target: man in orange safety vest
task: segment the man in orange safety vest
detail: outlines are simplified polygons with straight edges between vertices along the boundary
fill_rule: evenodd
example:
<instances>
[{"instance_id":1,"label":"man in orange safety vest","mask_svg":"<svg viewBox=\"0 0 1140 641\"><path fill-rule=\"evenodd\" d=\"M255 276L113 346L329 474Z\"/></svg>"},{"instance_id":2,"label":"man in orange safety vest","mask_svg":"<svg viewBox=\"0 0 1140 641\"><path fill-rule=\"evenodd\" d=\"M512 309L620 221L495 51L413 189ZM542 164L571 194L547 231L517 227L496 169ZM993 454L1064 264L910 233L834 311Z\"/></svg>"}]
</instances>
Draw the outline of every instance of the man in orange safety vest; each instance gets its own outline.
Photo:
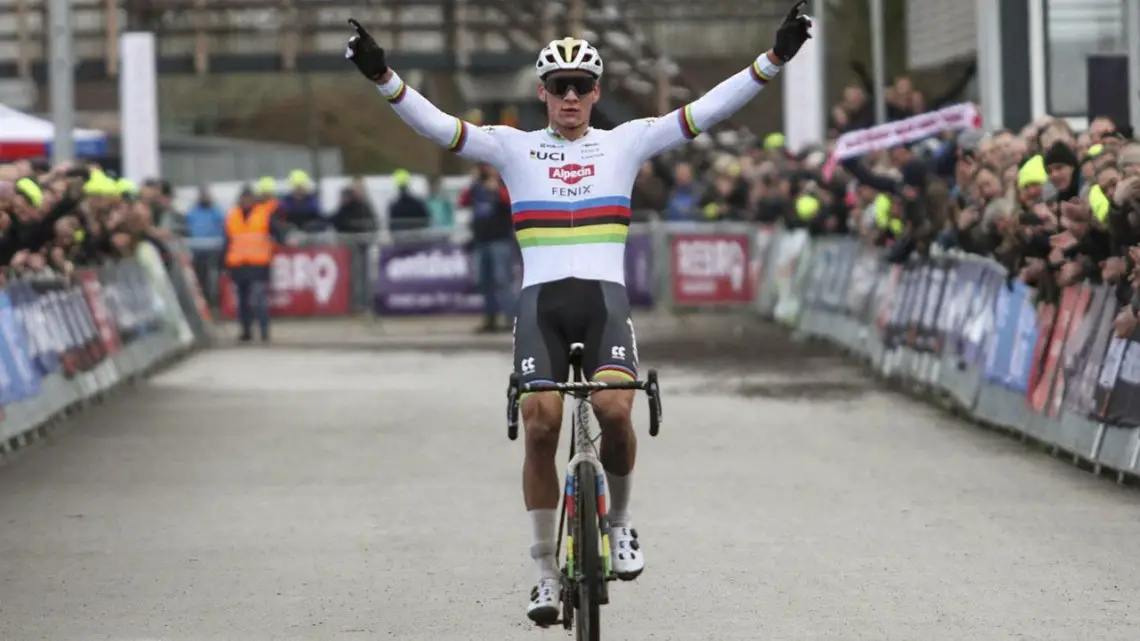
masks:
<instances>
[{"instance_id":1,"label":"man in orange safety vest","mask_svg":"<svg viewBox=\"0 0 1140 641\"><path fill-rule=\"evenodd\" d=\"M228 272L237 290L238 314L241 327L241 342L252 341L252 326L255 315L258 320L262 342L268 341L270 316L268 300L272 259L276 246L285 242L286 229L279 216L275 216L276 202L271 200L258 202L252 190L247 187L241 193L238 204L228 212L225 224L225 241L222 252L224 269Z\"/></svg>"}]
</instances>

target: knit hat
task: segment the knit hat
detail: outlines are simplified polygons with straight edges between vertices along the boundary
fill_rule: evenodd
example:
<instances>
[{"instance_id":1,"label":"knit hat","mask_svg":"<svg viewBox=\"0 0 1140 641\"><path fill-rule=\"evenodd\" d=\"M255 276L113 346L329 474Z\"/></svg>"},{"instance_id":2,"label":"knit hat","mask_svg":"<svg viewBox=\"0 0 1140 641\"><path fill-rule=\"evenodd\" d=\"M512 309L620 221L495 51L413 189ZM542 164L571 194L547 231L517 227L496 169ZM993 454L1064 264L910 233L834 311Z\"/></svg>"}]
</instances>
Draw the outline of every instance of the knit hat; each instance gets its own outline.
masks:
<instances>
[{"instance_id":1,"label":"knit hat","mask_svg":"<svg viewBox=\"0 0 1140 641\"><path fill-rule=\"evenodd\" d=\"M1035 155L1025 162L1018 171L1017 179L1019 189L1023 189L1028 186L1033 185L1041 185L1047 182L1048 176L1045 163L1040 155Z\"/></svg>"},{"instance_id":2,"label":"knit hat","mask_svg":"<svg viewBox=\"0 0 1140 641\"><path fill-rule=\"evenodd\" d=\"M967 129L958 134L956 141L957 146L959 150L972 152L977 150L985 136L984 132L979 129Z\"/></svg>"},{"instance_id":3,"label":"knit hat","mask_svg":"<svg viewBox=\"0 0 1140 641\"><path fill-rule=\"evenodd\" d=\"M922 189L926 187L927 181L927 171L924 165L921 161L912 161L903 166L901 170L903 185L915 187Z\"/></svg>"},{"instance_id":4,"label":"knit hat","mask_svg":"<svg viewBox=\"0 0 1140 641\"><path fill-rule=\"evenodd\" d=\"M1044 163L1046 167L1056 164L1068 165L1074 167L1078 167L1079 161L1075 152L1067 145L1060 141L1056 141L1046 152L1044 156Z\"/></svg>"}]
</instances>

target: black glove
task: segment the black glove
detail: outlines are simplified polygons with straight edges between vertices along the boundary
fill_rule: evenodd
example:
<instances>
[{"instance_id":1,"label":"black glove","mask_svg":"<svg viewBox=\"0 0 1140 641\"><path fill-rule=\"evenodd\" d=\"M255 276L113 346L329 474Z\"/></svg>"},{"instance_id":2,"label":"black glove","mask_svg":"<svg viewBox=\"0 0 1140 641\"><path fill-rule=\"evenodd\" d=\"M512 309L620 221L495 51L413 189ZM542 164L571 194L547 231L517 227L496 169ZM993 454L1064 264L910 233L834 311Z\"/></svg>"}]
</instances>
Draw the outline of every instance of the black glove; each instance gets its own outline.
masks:
<instances>
[{"instance_id":1,"label":"black glove","mask_svg":"<svg viewBox=\"0 0 1140 641\"><path fill-rule=\"evenodd\" d=\"M800 12L807 0L799 0L793 7L777 31L775 44L772 49L776 56L780 59L782 63L786 63L792 59L807 40L812 37L809 31L812 24L810 20Z\"/></svg>"},{"instance_id":2,"label":"black glove","mask_svg":"<svg viewBox=\"0 0 1140 641\"><path fill-rule=\"evenodd\" d=\"M347 21L357 33L349 39L345 57L353 62L364 76L374 82L378 83L380 79L388 70L385 52L358 22L351 18Z\"/></svg>"}]
</instances>

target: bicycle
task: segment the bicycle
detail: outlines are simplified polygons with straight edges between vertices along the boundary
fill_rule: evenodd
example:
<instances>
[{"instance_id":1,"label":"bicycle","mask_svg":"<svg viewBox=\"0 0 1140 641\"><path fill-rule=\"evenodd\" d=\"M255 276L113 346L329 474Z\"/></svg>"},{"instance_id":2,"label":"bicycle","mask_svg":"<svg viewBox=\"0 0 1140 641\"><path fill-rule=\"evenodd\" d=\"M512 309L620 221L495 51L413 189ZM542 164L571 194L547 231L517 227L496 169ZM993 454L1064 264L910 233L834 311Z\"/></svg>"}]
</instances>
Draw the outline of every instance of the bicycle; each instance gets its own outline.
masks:
<instances>
[{"instance_id":1,"label":"bicycle","mask_svg":"<svg viewBox=\"0 0 1140 641\"><path fill-rule=\"evenodd\" d=\"M589 393L600 390L632 389L645 391L649 401L650 435L654 437L659 433L661 414L660 392L656 369L648 369L646 380L625 382L583 381L581 362L584 344L574 342L570 347L570 361L573 372L573 381L565 383L532 383L521 386L517 373L511 373L508 391L508 439L517 440L520 394L527 392L556 391L573 395L577 401L571 415L572 429L571 448L561 505L557 549L560 557L563 528L566 524L566 557L561 578L562 625L566 630L575 629L577 641L600 641L600 606L609 603L608 582L615 580L610 555L605 475L595 445L599 436L591 433Z\"/></svg>"}]
</instances>

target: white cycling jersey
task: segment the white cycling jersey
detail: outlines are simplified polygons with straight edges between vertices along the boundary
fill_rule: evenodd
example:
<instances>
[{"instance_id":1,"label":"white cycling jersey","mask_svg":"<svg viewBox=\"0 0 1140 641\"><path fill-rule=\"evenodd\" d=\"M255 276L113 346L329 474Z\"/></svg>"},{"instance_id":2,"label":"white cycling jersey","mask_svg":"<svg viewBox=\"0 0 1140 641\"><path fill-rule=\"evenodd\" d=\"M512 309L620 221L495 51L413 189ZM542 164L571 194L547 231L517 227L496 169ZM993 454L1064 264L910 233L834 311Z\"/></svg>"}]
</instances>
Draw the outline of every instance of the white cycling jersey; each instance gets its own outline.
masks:
<instances>
[{"instance_id":1,"label":"white cycling jersey","mask_svg":"<svg viewBox=\"0 0 1140 641\"><path fill-rule=\"evenodd\" d=\"M633 120L610 130L590 129L585 136L571 142L550 129L527 132L504 126L477 127L443 112L393 73L390 81L378 87L402 119L418 133L464 157L492 164L500 173L511 198L513 223L523 258L523 288L568 277L615 282L624 286L624 253L630 219L630 195L641 165L647 160L692 138L736 112L756 96L781 69L763 54L749 67L717 85L702 97L664 117Z\"/></svg>"}]
</instances>

